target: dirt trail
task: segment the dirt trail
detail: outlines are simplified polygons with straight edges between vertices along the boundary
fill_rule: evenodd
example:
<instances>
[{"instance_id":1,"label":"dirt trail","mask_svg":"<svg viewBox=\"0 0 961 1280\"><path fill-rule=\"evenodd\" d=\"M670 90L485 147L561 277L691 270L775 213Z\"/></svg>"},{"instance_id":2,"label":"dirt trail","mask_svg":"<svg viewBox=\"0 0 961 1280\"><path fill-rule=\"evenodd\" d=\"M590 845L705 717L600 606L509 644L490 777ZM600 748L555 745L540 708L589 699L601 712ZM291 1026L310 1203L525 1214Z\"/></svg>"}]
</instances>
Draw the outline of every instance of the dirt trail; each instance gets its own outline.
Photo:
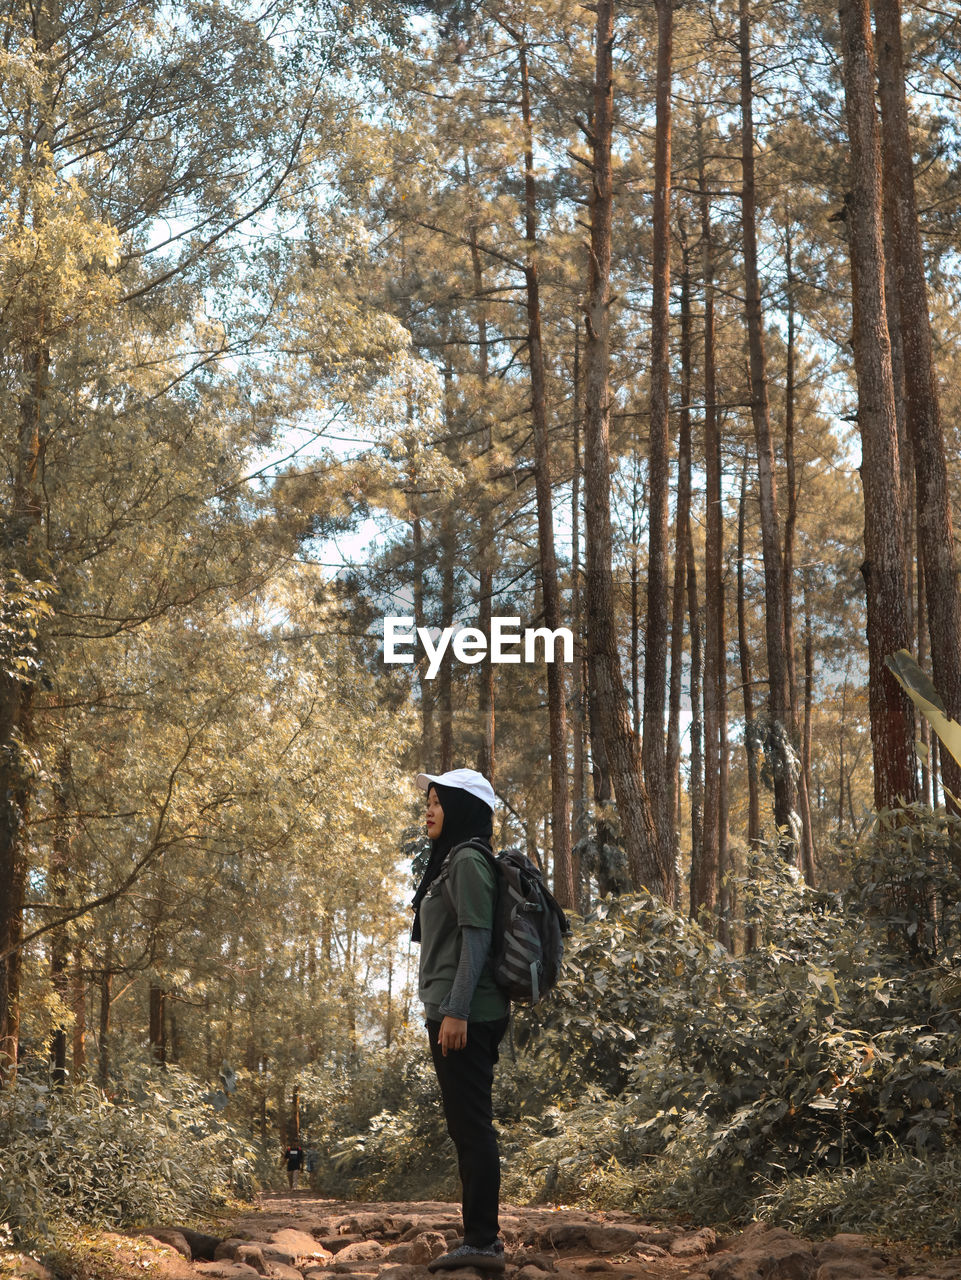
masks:
<instances>
[{"instance_id":1,"label":"dirt trail","mask_svg":"<svg viewBox=\"0 0 961 1280\"><path fill-rule=\"evenodd\" d=\"M147 1275L157 1280L433 1280L426 1264L459 1238L459 1205L444 1202L362 1203L322 1199L309 1192L264 1195L251 1210L221 1225L219 1236L205 1235L169 1223L139 1234L102 1236L97 1253L107 1252L106 1266L97 1268L98 1276L118 1280ZM647 1224L626 1213L504 1206L500 1217L506 1249L506 1280L728 1280L961 1280L961 1259L918 1258L894 1246L881 1246L860 1235L840 1235L820 1243L804 1240L778 1228L756 1225L735 1236L721 1239L712 1229ZM0 1276L22 1276L24 1280L55 1280L48 1270L25 1258L21 1269L11 1272L0 1266ZM484 1280L481 1273L470 1268L437 1275L439 1280Z\"/></svg>"}]
</instances>

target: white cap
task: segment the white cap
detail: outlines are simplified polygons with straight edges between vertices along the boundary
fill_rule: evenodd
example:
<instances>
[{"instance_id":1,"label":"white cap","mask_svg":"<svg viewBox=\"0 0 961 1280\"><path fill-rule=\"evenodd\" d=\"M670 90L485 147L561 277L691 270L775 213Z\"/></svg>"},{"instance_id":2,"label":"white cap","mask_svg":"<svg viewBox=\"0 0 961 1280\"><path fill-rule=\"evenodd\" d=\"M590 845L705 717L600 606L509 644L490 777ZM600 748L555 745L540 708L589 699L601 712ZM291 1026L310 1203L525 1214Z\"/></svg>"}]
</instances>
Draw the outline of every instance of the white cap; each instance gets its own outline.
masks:
<instances>
[{"instance_id":1,"label":"white cap","mask_svg":"<svg viewBox=\"0 0 961 1280\"><path fill-rule=\"evenodd\" d=\"M439 775L418 774L415 779L416 785L422 790L426 792L433 783L463 790L479 798L493 811L496 804L496 797L491 783L478 771L466 768L452 770Z\"/></svg>"}]
</instances>

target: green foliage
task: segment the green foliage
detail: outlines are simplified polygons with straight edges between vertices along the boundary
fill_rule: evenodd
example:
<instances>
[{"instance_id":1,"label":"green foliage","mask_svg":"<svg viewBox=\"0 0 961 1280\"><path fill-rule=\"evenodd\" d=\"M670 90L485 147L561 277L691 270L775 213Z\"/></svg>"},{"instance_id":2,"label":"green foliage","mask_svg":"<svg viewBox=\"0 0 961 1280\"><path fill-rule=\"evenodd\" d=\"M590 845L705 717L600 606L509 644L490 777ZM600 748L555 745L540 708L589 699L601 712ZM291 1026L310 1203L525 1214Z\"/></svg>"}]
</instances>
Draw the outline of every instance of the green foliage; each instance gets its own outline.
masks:
<instances>
[{"instance_id":1,"label":"green foliage","mask_svg":"<svg viewBox=\"0 0 961 1280\"><path fill-rule=\"evenodd\" d=\"M39 629L43 620L51 616L53 609L50 600L55 588L49 583L29 580L12 568L7 568L0 580L0 673L25 683L36 678L41 666L37 643Z\"/></svg>"},{"instance_id":2,"label":"green foliage","mask_svg":"<svg viewBox=\"0 0 961 1280\"><path fill-rule=\"evenodd\" d=\"M860 1231L930 1247L953 1249L961 1245L961 1227L956 1208L961 1180L961 1162L954 1153L924 1159L895 1150L854 1169L831 1170L805 1179L788 1179L784 1185L760 1198L759 1205L767 1220L808 1235L827 1235L847 1231Z\"/></svg>"},{"instance_id":3,"label":"green foliage","mask_svg":"<svg viewBox=\"0 0 961 1280\"><path fill-rule=\"evenodd\" d=\"M311 1146L317 1148L322 1159L314 1180L319 1190L341 1196L346 1182L353 1194L368 1198L457 1197L457 1179L453 1150L447 1139L424 1028L411 1028L390 1047L364 1054L353 1067L345 1063L336 1074L320 1071L302 1080L303 1115Z\"/></svg>"},{"instance_id":4,"label":"green foliage","mask_svg":"<svg viewBox=\"0 0 961 1280\"><path fill-rule=\"evenodd\" d=\"M657 1156L672 1173L661 1193L663 1205L679 1210L700 1202L710 1216L739 1200L747 1207L763 1185L823 1169L857 1164L894 1144L924 1156L939 1154L956 1138L955 1098L961 1082L961 1028L955 1011L943 1003L949 962L929 968L913 965L910 938L876 907L881 889L910 867L911 838L894 841L882 830L849 895L811 894L776 862L757 864L741 896L756 913L761 942L756 950L736 959L720 951L696 927L678 920L654 899L623 899L607 908L607 921L591 920L577 939L566 998L550 1007L539 1045L548 1062L565 1070L571 1054L561 1046L569 1027L581 1057L576 1070L588 1072L585 1010L599 1007L610 1012L589 1029L597 1060L591 1076L611 1091L624 1112L623 1140L611 1149L618 1162L636 1165ZM568 1085L574 1121L584 1108ZM946 867L943 888L949 889L953 869Z\"/></svg>"},{"instance_id":5,"label":"green foliage","mask_svg":"<svg viewBox=\"0 0 961 1280\"><path fill-rule=\"evenodd\" d=\"M779 859L758 854L736 891L759 940L753 951L736 957L650 894L607 900L573 930L562 982L546 1005L514 1015L520 1061L500 1067L495 1108L501 1124L505 1193L516 1199L588 1203L714 1222L764 1215L814 1228L900 1223L905 1195L935 1186L957 1186L958 1097L961 1092L961 984L957 970L958 823L916 811L880 821L865 847L849 853L844 892L811 892ZM363 1133L345 1142L344 1177L361 1176L363 1187L399 1193L393 1172L400 1161L409 1195L409 1174L421 1169L426 1186L435 1173L440 1110L435 1091L427 1088L372 1119ZM938 1239L949 1239L946 1216L932 1211L924 1219ZM857 1208L869 1203L869 1186L878 1200L860 1220Z\"/></svg>"},{"instance_id":6,"label":"green foliage","mask_svg":"<svg viewBox=\"0 0 961 1280\"><path fill-rule=\"evenodd\" d=\"M0 1223L8 1224L21 1244L62 1237L73 1227L125 1227L208 1215L215 1206L225 1203L231 1189L249 1188L252 1153L240 1135L217 1115L214 1094L182 1073L143 1068L129 1076L123 1094L109 1100L91 1085L60 1092L22 1072L15 1087L0 1093Z\"/></svg>"}]
</instances>

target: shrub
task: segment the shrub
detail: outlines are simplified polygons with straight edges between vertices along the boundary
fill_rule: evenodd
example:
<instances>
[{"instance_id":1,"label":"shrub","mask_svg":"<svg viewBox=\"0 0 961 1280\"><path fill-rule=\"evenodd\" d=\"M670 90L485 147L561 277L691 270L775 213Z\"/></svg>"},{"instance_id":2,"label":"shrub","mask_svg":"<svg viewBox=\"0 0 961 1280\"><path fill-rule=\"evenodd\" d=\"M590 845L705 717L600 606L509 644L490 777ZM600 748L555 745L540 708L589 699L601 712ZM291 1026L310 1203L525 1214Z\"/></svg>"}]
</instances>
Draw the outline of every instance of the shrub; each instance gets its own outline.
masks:
<instances>
[{"instance_id":1,"label":"shrub","mask_svg":"<svg viewBox=\"0 0 961 1280\"><path fill-rule=\"evenodd\" d=\"M138 1078L129 1078L123 1097L110 1101L90 1084L55 1092L43 1081L22 1074L13 1088L0 1093L0 1223L9 1224L20 1242L28 1243L63 1234L72 1226L123 1227L207 1214L219 1204L225 1203L231 1188L249 1183L252 1154L238 1134L216 1114L215 1099L200 1085L178 1072L144 1069Z\"/></svg>"},{"instance_id":2,"label":"shrub","mask_svg":"<svg viewBox=\"0 0 961 1280\"><path fill-rule=\"evenodd\" d=\"M318 1158L310 1181L322 1193L368 1197L448 1196L456 1193L456 1173L452 1159L446 1159L448 1143L424 1030L413 1026L387 1047L370 1050L356 1059L324 1064L300 1075L301 1121L305 1144Z\"/></svg>"},{"instance_id":3,"label":"shrub","mask_svg":"<svg viewBox=\"0 0 961 1280\"><path fill-rule=\"evenodd\" d=\"M859 1167L833 1170L801 1179L788 1179L783 1185L760 1197L757 1207L769 1221L809 1235L828 1235L846 1231L860 1231L927 1247L935 1243L942 1249L961 1248L961 1224L956 1209L961 1181L961 1159L954 1154L924 1159L894 1150Z\"/></svg>"},{"instance_id":4,"label":"shrub","mask_svg":"<svg viewBox=\"0 0 961 1280\"><path fill-rule=\"evenodd\" d=\"M649 896L624 897L603 906L575 932L557 999L528 1019L526 1037L555 1089L555 1110L516 1147L520 1181L541 1178L545 1191L564 1166L535 1165L551 1147L579 1152L597 1122L595 1102L584 1103L585 1090L600 1088L607 1098L604 1115L617 1116L621 1135L601 1143L621 1202L625 1199L625 1170L633 1180L635 1203L710 1219L752 1215L759 1192L828 1169L856 1168L896 1150L930 1161L958 1141L956 1101L961 1083L961 1043L953 946L956 844L939 823L926 843L915 830L881 827L843 893L812 893L779 861L758 857L738 895L758 933L759 947L745 956L730 956L695 926ZM938 904L942 927L926 929L923 953L915 944L914 918L903 914L905 900ZM915 866L922 848L927 879L921 887Z\"/></svg>"},{"instance_id":5,"label":"shrub","mask_svg":"<svg viewBox=\"0 0 961 1280\"><path fill-rule=\"evenodd\" d=\"M548 1003L514 1014L519 1060L501 1067L495 1088L495 1112L501 1125L505 1193L513 1198L624 1207L718 1223L766 1214L784 1219L810 1201L806 1230L818 1221L855 1225L860 1186L892 1198L860 1221L899 1221L906 1196L942 1184L957 1193L958 1097L961 1092L961 983L958 972L959 829L956 820L913 811L883 818L865 847L837 852L836 891L811 891L775 856L755 854L734 895L759 942L749 954L731 955L703 930L647 893L606 900L571 934L562 980ZM337 1173L363 1194L434 1194L453 1168L426 1051L419 1043L411 1057L385 1071L386 1089L379 1095L364 1076L366 1124L352 1131L346 1111ZM932 1211L923 1218L947 1240L948 1222Z\"/></svg>"}]
</instances>

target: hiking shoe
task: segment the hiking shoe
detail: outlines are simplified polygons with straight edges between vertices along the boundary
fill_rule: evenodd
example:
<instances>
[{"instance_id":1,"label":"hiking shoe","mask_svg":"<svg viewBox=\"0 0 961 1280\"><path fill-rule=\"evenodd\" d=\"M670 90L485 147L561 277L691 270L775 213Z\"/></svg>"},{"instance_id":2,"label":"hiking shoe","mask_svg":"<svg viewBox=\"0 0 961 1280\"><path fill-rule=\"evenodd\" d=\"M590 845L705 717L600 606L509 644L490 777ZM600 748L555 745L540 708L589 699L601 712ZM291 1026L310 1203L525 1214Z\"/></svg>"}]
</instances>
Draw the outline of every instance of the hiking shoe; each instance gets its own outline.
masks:
<instances>
[{"instance_id":1,"label":"hiking shoe","mask_svg":"<svg viewBox=\"0 0 961 1280\"><path fill-rule=\"evenodd\" d=\"M503 1241L496 1239L489 1245L481 1247L462 1244L428 1263L428 1270L432 1272L443 1270L451 1270L464 1267L474 1267L482 1270L501 1271L505 1270L505 1258Z\"/></svg>"}]
</instances>

